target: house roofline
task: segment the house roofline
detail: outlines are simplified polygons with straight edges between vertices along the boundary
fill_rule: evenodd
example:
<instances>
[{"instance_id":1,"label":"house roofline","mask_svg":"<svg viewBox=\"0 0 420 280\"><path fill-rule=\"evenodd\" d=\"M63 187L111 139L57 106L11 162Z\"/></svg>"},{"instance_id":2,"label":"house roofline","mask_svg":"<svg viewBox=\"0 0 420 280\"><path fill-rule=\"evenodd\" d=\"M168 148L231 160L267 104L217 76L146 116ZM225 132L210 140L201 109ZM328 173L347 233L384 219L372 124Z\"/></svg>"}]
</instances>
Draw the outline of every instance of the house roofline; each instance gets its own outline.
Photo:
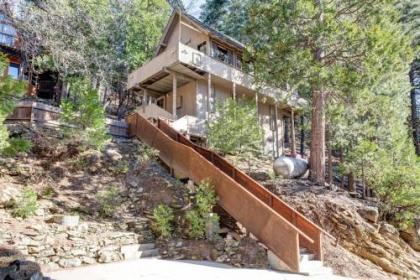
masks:
<instances>
[{"instance_id":1,"label":"house roofline","mask_svg":"<svg viewBox=\"0 0 420 280\"><path fill-rule=\"evenodd\" d=\"M201 30L207 34L210 38L218 40L226 43L232 47L242 51L245 49L245 45L237 40L205 24L193 16L189 14L179 10L174 10L171 15L164 29L163 33L155 51L154 56L157 56L162 48L162 47L166 47L165 42L169 36L169 32L174 23L176 19L185 19L195 26L197 28Z\"/></svg>"}]
</instances>

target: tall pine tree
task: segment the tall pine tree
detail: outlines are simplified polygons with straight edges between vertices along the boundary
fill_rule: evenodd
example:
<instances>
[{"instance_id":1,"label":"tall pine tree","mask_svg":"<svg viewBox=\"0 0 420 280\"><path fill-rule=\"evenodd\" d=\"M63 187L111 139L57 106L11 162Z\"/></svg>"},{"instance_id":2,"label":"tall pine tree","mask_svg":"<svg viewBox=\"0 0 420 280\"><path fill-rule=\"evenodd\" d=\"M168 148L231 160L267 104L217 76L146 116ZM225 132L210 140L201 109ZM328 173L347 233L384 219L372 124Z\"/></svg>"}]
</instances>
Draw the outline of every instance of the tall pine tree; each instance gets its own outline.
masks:
<instances>
[{"instance_id":1,"label":"tall pine tree","mask_svg":"<svg viewBox=\"0 0 420 280\"><path fill-rule=\"evenodd\" d=\"M250 7L247 33L251 41L250 55L253 61L253 68L257 81L295 90L303 87L311 91L312 113L310 168L311 180L323 184L325 180L325 142L326 102L329 97L339 99L364 87L373 85L385 77L388 71L406 71L405 67L412 54L408 41L397 22L398 16L394 2L377 0L372 1L360 0L351 1L297 0L267 0L254 2Z\"/></svg>"},{"instance_id":2,"label":"tall pine tree","mask_svg":"<svg viewBox=\"0 0 420 280\"><path fill-rule=\"evenodd\" d=\"M419 50L420 46L420 0L402 0L398 3L398 7L402 13L402 17L401 19L405 26L408 34L412 35L413 41L413 46L417 51L414 59L411 66L410 76L410 80L412 85L411 94L412 120L413 137L416 149L416 153L420 156L420 54Z\"/></svg>"}]
</instances>

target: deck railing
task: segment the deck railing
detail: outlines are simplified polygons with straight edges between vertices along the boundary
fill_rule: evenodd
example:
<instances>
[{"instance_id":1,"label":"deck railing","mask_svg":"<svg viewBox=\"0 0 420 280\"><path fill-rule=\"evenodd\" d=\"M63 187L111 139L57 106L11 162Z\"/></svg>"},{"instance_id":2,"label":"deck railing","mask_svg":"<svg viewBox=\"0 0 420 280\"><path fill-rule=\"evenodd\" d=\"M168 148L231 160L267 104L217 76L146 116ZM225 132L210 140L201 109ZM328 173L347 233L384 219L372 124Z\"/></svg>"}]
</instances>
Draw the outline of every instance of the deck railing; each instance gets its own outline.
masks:
<instances>
[{"instance_id":1,"label":"deck railing","mask_svg":"<svg viewBox=\"0 0 420 280\"><path fill-rule=\"evenodd\" d=\"M29 100L25 100L19 102L15 108L11 115L6 118L6 123L11 123L22 122L40 124L52 127L56 127L60 125L60 108L39 102ZM124 120L117 120L107 117L106 122L108 134L119 137L127 137L127 129L128 127Z\"/></svg>"},{"instance_id":2,"label":"deck railing","mask_svg":"<svg viewBox=\"0 0 420 280\"><path fill-rule=\"evenodd\" d=\"M207 149L195 145L160 119L158 125L154 125L136 113L127 116L127 122L129 126L129 136L135 136L159 151L159 156L164 163L168 165L177 177L190 179L197 183L207 179L213 184L219 199L219 203L225 210L263 243L292 271L299 272L299 248L304 247L313 253L318 260L322 260L321 229L302 215L237 168L215 153Z\"/></svg>"}]
</instances>

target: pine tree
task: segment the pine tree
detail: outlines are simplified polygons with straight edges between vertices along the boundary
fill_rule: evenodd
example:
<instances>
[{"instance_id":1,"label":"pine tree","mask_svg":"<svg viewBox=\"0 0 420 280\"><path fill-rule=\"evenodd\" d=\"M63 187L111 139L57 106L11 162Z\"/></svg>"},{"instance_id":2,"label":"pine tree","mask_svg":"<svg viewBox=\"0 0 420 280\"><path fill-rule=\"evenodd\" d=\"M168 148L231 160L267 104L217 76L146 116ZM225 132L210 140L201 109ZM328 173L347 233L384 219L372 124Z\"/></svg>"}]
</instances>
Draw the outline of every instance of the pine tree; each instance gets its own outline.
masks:
<instances>
[{"instance_id":1,"label":"pine tree","mask_svg":"<svg viewBox=\"0 0 420 280\"><path fill-rule=\"evenodd\" d=\"M249 103L245 101L240 103L230 98L222 102L218 102L216 105L216 115L214 120L209 123L208 128L208 140L211 147L224 153L243 154L260 154L262 147L263 132L257 121L257 113L255 109L255 104Z\"/></svg>"},{"instance_id":2,"label":"pine tree","mask_svg":"<svg viewBox=\"0 0 420 280\"><path fill-rule=\"evenodd\" d=\"M11 113L12 113L15 105L15 101L16 101L18 97L22 96L25 90L25 82L17 81L6 75L1 75L0 78L0 152L4 151L9 145L9 135L7 129L4 124L6 117ZM7 58L0 53L0 73L5 73L5 68L6 70L8 65Z\"/></svg>"},{"instance_id":3,"label":"pine tree","mask_svg":"<svg viewBox=\"0 0 420 280\"><path fill-rule=\"evenodd\" d=\"M411 95L412 118L413 139L415 144L417 154L420 155L420 52L418 51L420 47L420 0L402 0L398 3L397 7L401 10L402 14L401 20L406 28L406 32L411 35L413 40L412 43L413 47L417 49L417 52L411 66L410 75L410 79L412 86L410 97Z\"/></svg>"},{"instance_id":4,"label":"pine tree","mask_svg":"<svg viewBox=\"0 0 420 280\"><path fill-rule=\"evenodd\" d=\"M86 147L101 150L110 139L107 133L105 114L104 110L99 100L99 96L97 90L93 88L91 84L87 79L74 78L69 81L72 99L69 99L62 102L61 106L62 112L60 117L60 121L62 125L64 134L67 138L73 142L77 142Z\"/></svg>"},{"instance_id":5,"label":"pine tree","mask_svg":"<svg viewBox=\"0 0 420 280\"><path fill-rule=\"evenodd\" d=\"M207 25L213 28L221 31L222 23L221 21L227 11L226 9L229 2L229 0L206 0L206 1L201 8L202 10L200 17L200 20Z\"/></svg>"},{"instance_id":6,"label":"pine tree","mask_svg":"<svg viewBox=\"0 0 420 280\"><path fill-rule=\"evenodd\" d=\"M251 41L250 55L253 61L253 71L258 82L267 83L283 88L290 87L293 91L302 88L310 90L312 106L311 148L310 163L311 179L321 184L325 183L325 135L326 103L329 98L341 99L369 85L371 86L380 80L386 79L388 70L405 71L407 62L412 57L408 39L404 36L400 26L396 21L398 14L392 1L332 1L291 0L281 1L256 1L249 9L249 24L247 34Z\"/></svg>"}]
</instances>

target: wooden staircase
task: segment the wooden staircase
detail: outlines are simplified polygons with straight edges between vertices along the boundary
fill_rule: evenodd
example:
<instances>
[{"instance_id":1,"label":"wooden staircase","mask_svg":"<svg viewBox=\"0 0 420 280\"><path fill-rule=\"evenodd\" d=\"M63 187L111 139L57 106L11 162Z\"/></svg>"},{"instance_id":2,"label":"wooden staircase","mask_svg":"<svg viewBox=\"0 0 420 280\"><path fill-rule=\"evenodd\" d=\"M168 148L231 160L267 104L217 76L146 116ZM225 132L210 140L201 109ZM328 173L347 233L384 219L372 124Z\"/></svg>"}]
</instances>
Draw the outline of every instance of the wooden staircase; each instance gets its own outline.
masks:
<instances>
[{"instance_id":1,"label":"wooden staircase","mask_svg":"<svg viewBox=\"0 0 420 280\"><path fill-rule=\"evenodd\" d=\"M154 125L136 112L127 117L130 137L137 137L147 144L158 150L160 159L165 163L178 178L189 178L198 184L204 180L209 180L214 186L219 199L218 203L222 207L269 249L279 262L279 267L295 272L306 272L301 270L302 259L301 250L311 256L311 261L317 261L322 264L322 238L323 230L243 172L232 165L223 158L214 152L196 145L175 130L171 126L161 119Z\"/></svg>"}]
</instances>

